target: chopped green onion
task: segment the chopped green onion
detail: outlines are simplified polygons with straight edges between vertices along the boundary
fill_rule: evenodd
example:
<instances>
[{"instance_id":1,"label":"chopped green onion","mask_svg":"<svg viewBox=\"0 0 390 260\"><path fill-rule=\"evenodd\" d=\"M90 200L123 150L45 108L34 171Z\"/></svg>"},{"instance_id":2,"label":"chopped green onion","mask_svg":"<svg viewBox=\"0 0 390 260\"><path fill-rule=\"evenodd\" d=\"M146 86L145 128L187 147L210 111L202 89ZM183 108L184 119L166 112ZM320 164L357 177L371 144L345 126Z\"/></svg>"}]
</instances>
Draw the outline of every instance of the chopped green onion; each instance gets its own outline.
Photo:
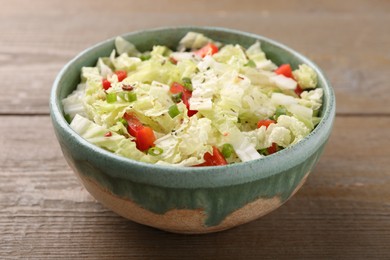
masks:
<instances>
[{"instance_id":1,"label":"chopped green onion","mask_svg":"<svg viewBox=\"0 0 390 260\"><path fill-rule=\"evenodd\" d=\"M172 118L173 118L180 114L180 112L176 104L175 104L170 107L169 108L168 113L171 117Z\"/></svg>"},{"instance_id":2,"label":"chopped green onion","mask_svg":"<svg viewBox=\"0 0 390 260\"><path fill-rule=\"evenodd\" d=\"M163 149L158 147L152 147L148 149L147 153L152 156L158 156L162 154L163 153Z\"/></svg>"},{"instance_id":3,"label":"chopped green onion","mask_svg":"<svg viewBox=\"0 0 390 260\"><path fill-rule=\"evenodd\" d=\"M222 147L222 151L221 151L223 156L226 158L229 158L232 154L234 151L234 149L232 145L228 143L225 143Z\"/></svg>"},{"instance_id":4,"label":"chopped green onion","mask_svg":"<svg viewBox=\"0 0 390 260\"><path fill-rule=\"evenodd\" d=\"M172 99L175 103L179 103L182 99L183 92L178 92L180 93L174 94L172 95Z\"/></svg>"},{"instance_id":5,"label":"chopped green onion","mask_svg":"<svg viewBox=\"0 0 390 260\"><path fill-rule=\"evenodd\" d=\"M128 124L127 122L124 118L120 118L119 120L120 124L121 122L126 128Z\"/></svg>"},{"instance_id":6,"label":"chopped green onion","mask_svg":"<svg viewBox=\"0 0 390 260\"><path fill-rule=\"evenodd\" d=\"M117 94L113 92L111 93L107 93L106 97L106 101L109 103L113 103L117 101Z\"/></svg>"},{"instance_id":7,"label":"chopped green onion","mask_svg":"<svg viewBox=\"0 0 390 260\"><path fill-rule=\"evenodd\" d=\"M117 93L117 94L122 100L130 102L133 102L137 100L137 96L136 93L135 93L131 91L125 91L121 92Z\"/></svg>"},{"instance_id":8,"label":"chopped green onion","mask_svg":"<svg viewBox=\"0 0 390 260\"><path fill-rule=\"evenodd\" d=\"M280 115L286 115L287 111L284 107L280 106L279 105L276 109L274 117L274 120L277 120Z\"/></svg>"},{"instance_id":9,"label":"chopped green onion","mask_svg":"<svg viewBox=\"0 0 390 260\"><path fill-rule=\"evenodd\" d=\"M183 83L187 83L191 84L191 79L189 77L185 77L183 78L182 79Z\"/></svg>"},{"instance_id":10,"label":"chopped green onion","mask_svg":"<svg viewBox=\"0 0 390 260\"><path fill-rule=\"evenodd\" d=\"M72 120L70 115L69 114L65 114L64 117L66 121L70 124Z\"/></svg>"},{"instance_id":11,"label":"chopped green onion","mask_svg":"<svg viewBox=\"0 0 390 260\"><path fill-rule=\"evenodd\" d=\"M118 92L117 95L121 100L126 101L125 92Z\"/></svg>"},{"instance_id":12,"label":"chopped green onion","mask_svg":"<svg viewBox=\"0 0 390 260\"><path fill-rule=\"evenodd\" d=\"M269 155L269 153L267 149L268 148L265 148L258 151L260 154L267 156L265 155Z\"/></svg>"},{"instance_id":13,"label":"chopped green onion","mask_svg":"<svg viewBox=\"0 0 390 260\"><path fill-rule=\"evenodd\" d=\"M149 60L151 57L150 53L143 53L142 55L141 53L140 59L143 61Z\"/></svg>"},{"instance_id":14,"label":"chopped green onion","mask_svg":"<svg viewBox=\"0 0 390 260\"><path fill-rule=\"evenodd\" d=\"M127 101L132 102L136 101L137 100L137 96L135 92L129 92L125 93L127 94Z\"/></svg>"},{"instance_id":15,"label":"chopped green onion","mask_svg":"<svg viewBox=\"0 0 390 260\"><path fill-rule=\"evenodd\" d=\"M183 79L182 77L183 86L190 91L193 91L192 83L190 78L186 77L184 77Z\"/></svg>"},{"instance_id":16,"label":"chopped green onion","mask_svg":"<svg viewBox=\"0 0 390 260\"><path fill-rule=\"evenodd\" d=\"M256 64L253 60L249 60L244 66L253 67L251 68L256 68Z\"/></svg>"}]
</instances>

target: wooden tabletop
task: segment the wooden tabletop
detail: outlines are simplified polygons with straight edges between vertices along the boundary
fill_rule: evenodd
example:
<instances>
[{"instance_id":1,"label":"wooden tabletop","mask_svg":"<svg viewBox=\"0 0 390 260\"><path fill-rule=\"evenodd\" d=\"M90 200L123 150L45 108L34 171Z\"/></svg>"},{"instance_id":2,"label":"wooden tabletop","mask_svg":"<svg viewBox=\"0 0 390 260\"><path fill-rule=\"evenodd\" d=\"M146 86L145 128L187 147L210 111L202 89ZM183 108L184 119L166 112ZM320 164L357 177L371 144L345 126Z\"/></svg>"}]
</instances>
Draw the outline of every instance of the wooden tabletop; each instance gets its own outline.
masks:
<instances>
[{"instance_id":1,"label":"wooden tabletop","mask_svg":"<svg viewBox=\"0 0 390 260\"><path fill-rule=\"evenodd\" d=\"M307 1L256 0L224 1L134 0L128 1L24 0L0 1L0 259L15 258L57 259L62 258L116 259L121 258L154 259L305 259L345 259L390 258L390 15L390 0ZM227 27L260 34L284 43L307 56L323 68L335 89L337 100L337 115L333 133L323 156L301 190L281 208L258 220L231 230L213 234L188 236L168 233L134 223L118 216L95 201L81 185L65 161L55 137L50 120L48 102L51 85L62 66L78 53L92 44L130 31L171 25L203 25Z\"/></svg>"}]
</instances>

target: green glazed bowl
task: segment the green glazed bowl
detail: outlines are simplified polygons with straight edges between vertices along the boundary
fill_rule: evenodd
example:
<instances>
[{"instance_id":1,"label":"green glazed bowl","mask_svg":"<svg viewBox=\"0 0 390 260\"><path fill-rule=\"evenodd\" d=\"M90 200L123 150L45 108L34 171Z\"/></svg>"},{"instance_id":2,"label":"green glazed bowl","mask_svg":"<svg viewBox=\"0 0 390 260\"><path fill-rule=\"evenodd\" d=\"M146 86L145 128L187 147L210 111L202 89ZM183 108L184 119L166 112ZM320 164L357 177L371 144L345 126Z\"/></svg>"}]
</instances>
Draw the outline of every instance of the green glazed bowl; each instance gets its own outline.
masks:
<instances>
[{"instance_id":1,"label":"green glazed bowl","mask_svg":"<svg viewBox=\"0 0 390 260\"><path fill-rule=\"evenodd\" d=\"M99 56L108 56L114 47L114 39L102 42L80 53L61 70L53 85L50 98L51 117L55 132L66 160L90 193L100 202L118 214L133 221L160 229L178 233L208 233L228 229L256 219L276 209L289 199L301 186L321 155L331 132L335 115L335 99L333 91L323 72L310 60L293 50L279 43L258 35L223 28L203 27L172 27L133 32L122 36L137 46L140 51L150 50L155 44L166 45L173 49L177 46L179 40L189 31L200 32L213 39L225 43L237 43L247 48L257 40L261 42L262 48L269 58L277 64L288 63L295 67L300 64L305 63L312 67L318 75L319 85L324 91L324 101L321 113L322 119L313 132L299 143L270 156L248 162L216 167L178 167L147 164L118 156L89 143L73 131L64 118L61 100L74 90L80 79L80 71L83 66L94 66Z\"/></svg>"}]
</instances>

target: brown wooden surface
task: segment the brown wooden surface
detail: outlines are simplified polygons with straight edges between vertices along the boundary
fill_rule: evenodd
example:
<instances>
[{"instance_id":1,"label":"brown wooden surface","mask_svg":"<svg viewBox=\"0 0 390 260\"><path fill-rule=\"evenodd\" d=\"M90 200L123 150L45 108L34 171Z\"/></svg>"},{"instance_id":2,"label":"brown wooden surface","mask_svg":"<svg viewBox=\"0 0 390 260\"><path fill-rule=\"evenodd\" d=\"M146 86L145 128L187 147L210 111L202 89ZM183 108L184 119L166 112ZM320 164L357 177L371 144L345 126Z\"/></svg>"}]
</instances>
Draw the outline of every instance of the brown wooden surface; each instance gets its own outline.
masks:
<instances>
[{"instance_id":1,"label":"brown wooden surface","mask_svg":"<svg viewBox=\"0 0 390 260\"><path fill-rule=\"evenodd\" d=\"M0 258L28 258L45 259L69 258L114 259L120 258L157 259L343 259L390 259L390 119L390 1L296 1L259 1L251 0L229 1L151 1L49 1L10 1L0 0L0 76L1 82L0 110ZM199 236L186 236L171 234L136 224L119 217L96 202L80 184L64 160L54 135L48 113L48 98L52 82L63 65L81 50L104 39L135 30L170 25L206 25L227 27L261 34L284 43L305 54L321 66L334 86L337 98L337 117L333 134L323 156L305 185L294 197L278 210L256 221L225 232Z\"/></svg>"}]
</instances>

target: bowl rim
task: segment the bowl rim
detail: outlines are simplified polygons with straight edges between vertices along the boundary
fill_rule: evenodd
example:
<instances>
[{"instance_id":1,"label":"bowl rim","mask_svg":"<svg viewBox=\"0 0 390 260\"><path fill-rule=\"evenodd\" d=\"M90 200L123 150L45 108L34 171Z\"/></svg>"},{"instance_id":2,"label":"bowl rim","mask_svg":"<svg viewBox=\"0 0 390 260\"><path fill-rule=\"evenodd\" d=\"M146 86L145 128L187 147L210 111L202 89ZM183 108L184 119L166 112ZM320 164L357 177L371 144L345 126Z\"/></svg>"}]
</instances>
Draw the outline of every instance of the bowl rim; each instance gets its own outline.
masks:
<instances>
[{"instance_id":1,"label":"bowl rim","mask_svg":"<svg viewBox=\"0 0 390 260\"><path fill-rule=\"evenodd\" d=\"M51 90L49 103L52 122L56 132L60 129L80 146L84 147L89 151L107 159L98 166L103 168L105 163L115 163L125 166L132 166L136 171L130 173L123 171L112 172L106 171L107 175L116 178L121 178L154 185L172 187L178 187L177 183L182 187L194 188L201 187L213 187L238 184L265 178L281 172L301 163L327 141L323 141L329 137L335 116L335 95L330 83L318 65L300 53L285 45L262 35L221 27L199 26L178 26L174 27L161 27L135 31L119 35L125 38L144 33L153 33L171 30L198 31L211 33L215 32L233 34L265 42L290 53L301 62L307 64L315 70L318 76L318 81L323 83L324 97L327 101L322 110L322 116L321 120L311 133L299 142L276 153L259 159L222 166L196 167L181 167L170 165L159 165L141 162L115 154L88 142L70 128L61 111L60 106L62 106L59 94L61 80L74 63L93 52L93 50L113 42L115 37L102 41L80 52L63 67L56 77ZM294 165L286 166L283 162L294 161ZM318 138L319 142L313 143L314 139ZM249 171L241 171L245 168L249 168Z\"/></svg>"}]
</instances>

